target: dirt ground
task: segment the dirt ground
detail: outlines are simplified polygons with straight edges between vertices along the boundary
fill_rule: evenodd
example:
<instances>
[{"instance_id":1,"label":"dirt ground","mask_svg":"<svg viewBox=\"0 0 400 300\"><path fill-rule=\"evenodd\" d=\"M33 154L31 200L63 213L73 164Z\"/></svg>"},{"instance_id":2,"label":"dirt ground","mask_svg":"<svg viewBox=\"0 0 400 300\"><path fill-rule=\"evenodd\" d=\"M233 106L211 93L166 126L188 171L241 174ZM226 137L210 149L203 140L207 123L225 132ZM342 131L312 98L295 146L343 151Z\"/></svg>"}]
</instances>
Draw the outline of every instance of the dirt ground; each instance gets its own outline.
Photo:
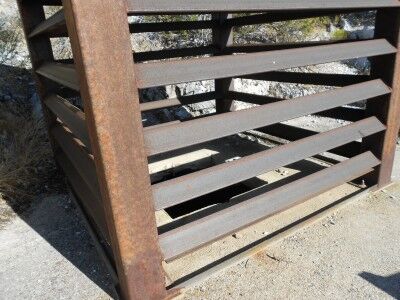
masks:
<instances>
[{"instance_id":1,"label":"dirt ground","mask_svg":"<svg viewBox=\"0 0 400 300\"><path fill-rule=\"evenodd\" d=\"M269 247L264 251L228 269L198 286L187 290L183 299L360 299L400 299L400 183L395 183L390 187L353 202L320 221ZM37 200L29 211L0 228L0 299L110 299L114 297L110 278L100 260L69 197L58 195ZM192 265L201 266L213 259L229 248L239 248L252 239L266 234L283 225L283 221L299 218L292 209L240 233L235 237L228 237L215 246L210 247L167 267L173 278L191 270L183 268L190 261ZM296 210L307 214L327 199L340 196L335 192L329 192ZM393 179L400 180L400 150L399 146ZM339 189L347 195L352 193L354 188L347 186Z\"/></svg>"}]
</instances>

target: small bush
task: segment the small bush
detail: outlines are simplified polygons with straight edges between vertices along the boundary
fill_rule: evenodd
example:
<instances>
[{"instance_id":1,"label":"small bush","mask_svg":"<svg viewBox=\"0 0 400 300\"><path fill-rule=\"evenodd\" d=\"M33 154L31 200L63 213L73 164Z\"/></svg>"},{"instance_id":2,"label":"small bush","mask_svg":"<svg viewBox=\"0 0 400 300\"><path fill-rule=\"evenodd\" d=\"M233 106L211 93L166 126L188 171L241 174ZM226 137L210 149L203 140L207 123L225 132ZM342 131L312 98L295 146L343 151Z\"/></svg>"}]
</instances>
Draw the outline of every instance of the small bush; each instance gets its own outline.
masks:
<instances>
[{"instance_id":1,"label":"small bush","mask_svg":"<svg viewBox=\"0 0 400 300\"><path fill-rule=\"evenodd\" d=\"M4 206L5 201L15 211L22 210L29 206L32 197L43 191L43 187L50 184L54 179L56 170L52 155L51 150L43 120L36 120L30 115L31 109L25 105L12 101L0 102L0 201L3 205L0 204L0 208Z\"/></svg>"},{"instance_id":2,"label":"small bush","mask_svg":"<svg viewBox=\"0 0 400 300\"><path fill-rule=\"evenodd\" d=\"M335 30L332 34L332 39L337 40L344 40L348 38L348 33L343 29L339 29Z\"/></svg>"}]
</instances>

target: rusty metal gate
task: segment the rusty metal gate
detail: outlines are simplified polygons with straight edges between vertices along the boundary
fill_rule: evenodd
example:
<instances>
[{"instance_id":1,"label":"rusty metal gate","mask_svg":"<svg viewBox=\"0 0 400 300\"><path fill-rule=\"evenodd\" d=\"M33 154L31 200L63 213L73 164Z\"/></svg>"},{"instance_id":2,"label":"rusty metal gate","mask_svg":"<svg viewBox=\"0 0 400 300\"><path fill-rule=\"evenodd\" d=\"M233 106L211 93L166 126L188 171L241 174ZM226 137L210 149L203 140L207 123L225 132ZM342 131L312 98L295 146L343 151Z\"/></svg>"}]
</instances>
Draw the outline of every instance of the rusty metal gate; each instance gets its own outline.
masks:
<instances>
[{"instance_id":1,"label":"rusty metal gate","mask_svg":"<svg viewBox=\"0 0 400 300\"><path fill-rule=\"evenodd\" d=\"M396 142L400 124L399 73L398 46L399 40L400 4L398 0L212 0L31 0L18 0L20 11L55 156L59 165L64 171L87 221L93 237L119 288L121 297L128 299L159 299L173 297L184 284L184 280L166 287L162 262L176 259L238 230L344 183L360 178L364 179L368 186L381 188L390 183ZM324 152L329 152L348 158L308 176L243 202L232 203L195 220L188 219L163 230L157 230L155 212L244 181L269 171ZM374 39L308 42L287 44L238 45L231 42L234 27L376 10L376 29ZM151 184L147 158L254 129L292 142L232 161L157 183ZM213 44L199 47L132 53L131 33L212 29ZM336 87L325 92L299 98L293 101L243 93L232 89L233 78L239 78ZM207 101L216 100L216 114L190 120L143 128L141 112ZM215 80L216 91L140 104L139 89L210 79ZM366 56L372 62L369 75L320 74L286 71L291 68L352 59ZM335 129L320 133L288 125L281 122L310 114L345 120L351 122ZM129 23L128 15L211 14L207 20L151 23ZM57 61L54 57L50 38L70 37L74 59ZM229 111L234 100L258 105L245 110ZM70 103L65 95L79 95L83 100L83 111ZM63 6L62 10L46 18L43 6ZM347 105L366 100L366 110L355 109Z\"/></svg>"}]
</instances>

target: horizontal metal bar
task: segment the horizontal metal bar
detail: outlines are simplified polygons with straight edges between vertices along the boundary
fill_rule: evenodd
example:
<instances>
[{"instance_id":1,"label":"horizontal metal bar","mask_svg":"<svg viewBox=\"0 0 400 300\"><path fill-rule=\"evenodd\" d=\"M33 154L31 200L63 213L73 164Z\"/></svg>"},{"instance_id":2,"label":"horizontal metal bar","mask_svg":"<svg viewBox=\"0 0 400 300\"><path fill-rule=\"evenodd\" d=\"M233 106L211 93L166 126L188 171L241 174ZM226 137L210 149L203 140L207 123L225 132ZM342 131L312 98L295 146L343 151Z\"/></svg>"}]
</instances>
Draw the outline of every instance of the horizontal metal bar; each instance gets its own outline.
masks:
<instances>
[{"instance_id":1,"label":"horizontal metal bar","mask_svg":"<svg viewBox=\"0 0 400 300\"><path fill-rule=\"evenodd\" d=\"M74 166L73 161L67 157L65 153L57 153L56 158L57 162L65 173L69 182L73 188L74 191L82 202L85 210L88 214L93 220L99 229L101 233L103 238L108 242L110 242L109 234L106 222L105 214L98 194L94 194L80 174Z\"/></svg>"},{"instance_id":2,"label":"horizontal metal bar","mask_svg":"<svg viewBox=\"0 0 400 300\"><path fill-rule=\"evenodd\" d=\"M137 83L139 88L145 88L186 82L233 77L244 75L262 73L296 67L311 65L361 57L366 57L396 53L396 48L384 39L377 40L373 40L321 46L308 47L297 49L280 50L238 55L226 55L214 57L200 58L176 61L157 62L135 65L137 77Z\"/></svg>"},{"instance_id":3,"label":"horizontal metal bar","mask_svg":"<svg viewBox=\"0 0 400 300\"><path fill-rule=\"evenodd\" d=\"M367 9L363 9L343 10L344 9L328 10L320 9L317 11L310 11L290 12L292 13L284 12L271 12L260 14L238 17L233 18L226 20L223 25L228 26L243 26L261 24L287 21L327 16L333 16L341 14L346 14L358 12L368 11L371 9Z\"/></svg>"},{"instance_id":4,"label":"horizontal metal bar","mask_svg":"<svg viewBox=\"0 0 400 300\"><path fill-rule=\"evenodd\" d=\"M79 81L77 77L76 71L73 65L67 64L56 63L46 62L36 70L36 74L37 73L42 76L60 84L72 89L72 90L79 91L80 87L79 85Z\"/></svg>"},{"instance_id":5,"label":"horizontal metal bar","mask_svg":"<svg viewBox=\"0 0 400 300\"><path fill-rule=\"evenodd\" d=\"M365 117L366 113L364 109L352 107L340 107L317 113L316 114L316 115L340 120L344 120L353 122L358 121Z\"/></svg>"},{"instance_id":6,"label":"horizontal metal bar","mask_svg":"<svg viewBox=\"0 0 400 300\"><path fill-rule=\"evenodd\" d=\"M197 56L217 53L218 49L214 46L210 46L204 46L188 48L174 49L161 50L157 51L135 52L134 54L134 60L136 63L145 61L154 60L167 59L180 57L184 57Z\"/></svg>"},{"instance_id":7,"label":"horizontal metal bar","mask_svg":"<svg viewBox=\"0 0 400 300\"><path fill-rule=\"evenodd\" d=\"M237 44L229 46L223 49L223 54L246 53L250 53L268 51L291 49L310 47L327 45L342 44L351 42L362 41L367 41L372 39L359 40L361 39L348 39L344 40L336 40L314 41L299 42L289 43L264 43L250 44L252 43L246 44Z\"/></svg>"},{"instance_id":8,"label":"horizontal metal bar","mask_svg":"<svg viewBox=\"0 0 400 300\"><path fill-rule=\"evenodd\" d=\"M300 160L325 152L329 150L376 133L385 130L385 126L374 117L367 119L342 127L306 138L252 155L237 160L212 167L157 184L153 186L153 196L157 210L164 209L203 195L257 176L280 167L285 166Z\"/></svg>"},{"instance_id":9,"label":"horizontal metal bar","mask_svg":"<svg viewBox=\"0 0 400 300\"><path fill-rule=\"evenodd\" d=\"M315 115L337 119L341 120L352 121L352 122L362 120L365 116L365 110L360 108L346 107L339 107L316 113ZM282 101L286 99L267 96L261 95L257 95L246 93L239 92L235 91L229 91L227 97L232 100L235 100L253 104L262 105Z\"/></svg>"},{"instance_id":10,"label":"horizontal metal bar","mask_svg":"<svg viewBox=\"0 0 400 300\"><path fill-rule=\"evenodd\" d=\"M211 20L206 20L202 21L188 21L166 22L142 23L129 23L129 29L131 33L159 32L172 31L192 30L211 29L217 26L218 22ZM37 26L34 30L29 36L31 37L39 35L44 34L49 37L67 37L68 35L64 13L65 12L61 11Z\"/></svg>"},{"instance_id":11,"label":"horizontal metal bar","mask_svg":"<svg viewBox=\"0 0 400 300\"><path fill-rule=\"evenodd\" d=\"M134 65L138 76L137 82L140 89L183 82L230 77L246 77L245 75L268 72L288 68L334 61L359 57L381 55L395 53L396 49L383 39L377 40L354 42L337 45L318 46L296 49L280 50L267 52L246 54L242 55L231 55L166 62L158 62ZM79 83L76 72L73 65L47 62L36 70L37 73L74 90L79 91ZM354 76L356 81L365 79L366 78ZM343 80L351 81L351 78L345 76ZM337 76L338 85L340 82L340 76ZM329 75L320 76L327 79ZM287 74L293 76L299 76L301 75ZM313 75L307 75L312 78Z\"/></svg>"},{"instance_id":12,"label":"horizontal metal bar","mask_svg":"<svg viewBox=\"0 0 400 300\"><path fill-rule=\"evenodd\" d=\"M375 186L351 194L322 208L317 211L307 215L296 221L267 235L262 238L235 251L187 275L175 281L168 286L167 289L178 288L185 289L194 287L216 275L230 267L238 265L241 262L252 257L256 254L266 250L267 248L284 239L293 235L299 231L304 229L322 220L350 204L362 199L377 188Z\"/></svg>"},{"instance_id":13,"label":"horizontal metal bar","mask_svg":"<svg viewBox=\"0 0 400 300\"><path fill-rule=\"evenodd\" d=\"M218 21L212 20L202 20L198 21L187 21L165 22L143 23L129 23L130 32L133 33L156 32L172 31L193 30L207 29L211 29L219 25Z\"/></svg>"},{"instance_id":14,"label":"horizontal metal bar","mask_svg":"<svg viewBox=\"0 0 400 300\"><path fill-rule=\"evenodd\" d=\"M296 141L305 138L313 136L320 132L310 130L281 123L278 123L262 128L255 129L257 131L286 140L291 141ZM358 155L361 151L361 143L355 141L344 145L330 150L328 152L345 157L352 157Z\"/></svg>"},{"instance_id":15,"label":"horizontal metal bar","mask_svg":"<svg viewBox=\"0 0 400 300\"><path fill-rule=\"evenodd\" d=\"M268 104L281 101L286 100L286 99L267 96L261 95L257 95L253 94L234 91L228 91L228 93L227 98L231 100L235 100L253 104L262 105Z\"/></svg>"},{"instance_id":16,"label":"horizontal metal bar","mask_svg":"<svg viewBox=\"0 0 400 300\"><path fill-rule=\"evenodd\" d=\"M256 80L271 81L290 83L303 84L317 85L330 86L336 86L340 87L364 82L369 80L372 78L368 75L361 75L339 74L315 73L288 72L287 72L270 72L251 75L239 76L239 78Z\"/></svg>"},{"instance_id":17,"label":"horizontal metal bar","mask_svg":"<svg viewBox=\"0 0 400 300\"><path fill-rule=\"evenodd\" d=\"M392 91L380 80L374 80L334 90L322 93L298 98L295 100L288 100L234 112L227 113L196 120L186 122L146 131L145 136L146 147L150 155L161 153L212 140L252 129L258 128L325 110L390 93Z\"/></svg>"},{"instance_id":18,"label":"horizontal metal bar","mask_svg":"<svg viewBox=\"0 0 400 300\"><path fill-rule=\"evenodd\" d=\"M370 152L366 152L358 156L281 187L273 190L264 194L260 194L248 199L249 195L243 194L231 203L227 204L225 209L188 224L182 226L167 232L160 235L159 239L161 248L165 258L168 261L174 259L245 227L255 223L267 217L289 208L339 185L352 180L364 174L369 172L372 168L377 166L381 162ZM256 191L251 191L250 194L254 195Z\"/></svg>"},{"instance_id":19,"label":"horizontal metal bar","mask_svg":"<svg viewBox=\"0 0 400 300\"><path fill-rule=\"evenodd\" d=\"M240 12L280 11L310 10L329 9L344 9L367 8L400 7L399 1L395 0L351 0L353 1L343 0L330 1L322 0L282 0L278 1L250 0L245 1L241 0L206 0L202 1L194 0L127 0L129 13L140 14L175 13L185 13Z\"/></svg>"},{"instance_id":20,"label":"horizontal metal bar","mask_svg":"<svg viewBox=\"0 0 400 300\"><path fill-rule=\"evenodd\" d=\"M184 21L168 22L138 23L129 23L129 29L131 33L159 32L174 31L212 29L221 26L226 27L252 25L256 24L276 22L309 18L335 15L346 12L347 13L365 11L361 9L356 10L347 11L339 10L321 10L317 12L313 11L287 13L277 12L240 17L229 19L222 23L215 20ZM64 37L68 36L64 14L62 10L36 27L29 37L31 37L42 34L45 34L49 37Z\"/></svg>"},{"instance_id":21,"label":"horizontal metal bar","mask_svg":"<svg viewBox=\"0 0 400 300\"><path fill-rule=\"evenodd\" d=\"M196 95L183 96L178 98L174 98L162 100L154 101L143 103L140 104L140 108L142 112L154 110L159 109L168 108L177 106L186 105L202 102L212 100L216 98L216 93L214 92L206 92L208 93L194 94Z\"/></svg>"},{"instance_id":22,"label":"horizontal metal bar","mask_svg":"<svg viewBox=\"0 0 400 300\"><path fill-rule=\"evenodd\" d=\"M55 140L72 163L77 171L86 183L89 188L95 196L95 197L101 201L99 186L97 178L97 175L94 163L93 156L88 153L86 148L75 137L64 127L60 125L56 125L51 131L51 133L55 139ZM102 205L100 201L97 205Z\"/></svg>"},{"instance_id":23,"label":"horizontal metal bar","mask_svg":"<svg viewBox=\"0 0 400 300\"><path fill-rule=\"evenodd\" d=\"M61 6L63 5L61 0L39 0L40 3L45 6Z\"/></svg>"},{"instance_id":24,"label":"horizontal metal bar","mask_svg":"<svg viewBox=\"0 0 400 300\"><path fill-rule=\"evenodd\" d=\"M46 33L46 34L50 34L53 36L59 34L64 35L61 33L66 32L66 23L63 9L60 10L53 15L45 20L33 29L31 33L30 33L28 37L32 38L38 35Z\"/></svg>"},{"instance_id":25,"label":"horizontal metal bar","mask_svg":"<svg viewBox=\"0 0 400 300\"><path fill-rule=\"evenodd\" d=\"M73 105L65 99L60 96L56 95L51 95L45 99L44 102L49 109L66 125L77 138L81 140L83 144L87 147L89 152L91 152L91 146L89 137L88 132L86 127L85 114L78 108Z\"/></svg>"}]
</instances>

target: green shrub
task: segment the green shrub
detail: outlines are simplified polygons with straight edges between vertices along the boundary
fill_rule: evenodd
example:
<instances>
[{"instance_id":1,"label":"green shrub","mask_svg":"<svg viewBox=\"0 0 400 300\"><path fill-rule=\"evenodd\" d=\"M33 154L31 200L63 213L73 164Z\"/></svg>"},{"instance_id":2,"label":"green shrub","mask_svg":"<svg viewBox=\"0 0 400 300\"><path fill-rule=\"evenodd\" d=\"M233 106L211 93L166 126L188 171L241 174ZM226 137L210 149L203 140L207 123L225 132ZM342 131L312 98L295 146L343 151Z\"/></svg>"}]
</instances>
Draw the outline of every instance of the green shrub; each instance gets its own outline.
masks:
<instances>
[{"instance_id":1,"label":"green shrub","mask_svg":"<svg viewBox=\"0 0 400 300\"><path fill-rule=\"evenodd\" d=\"M338 40L344 40L348 38L348 33L343 29L338 29L334 31L331 36L333 38L331 39Z\"/></svg>"}]
</instances>

